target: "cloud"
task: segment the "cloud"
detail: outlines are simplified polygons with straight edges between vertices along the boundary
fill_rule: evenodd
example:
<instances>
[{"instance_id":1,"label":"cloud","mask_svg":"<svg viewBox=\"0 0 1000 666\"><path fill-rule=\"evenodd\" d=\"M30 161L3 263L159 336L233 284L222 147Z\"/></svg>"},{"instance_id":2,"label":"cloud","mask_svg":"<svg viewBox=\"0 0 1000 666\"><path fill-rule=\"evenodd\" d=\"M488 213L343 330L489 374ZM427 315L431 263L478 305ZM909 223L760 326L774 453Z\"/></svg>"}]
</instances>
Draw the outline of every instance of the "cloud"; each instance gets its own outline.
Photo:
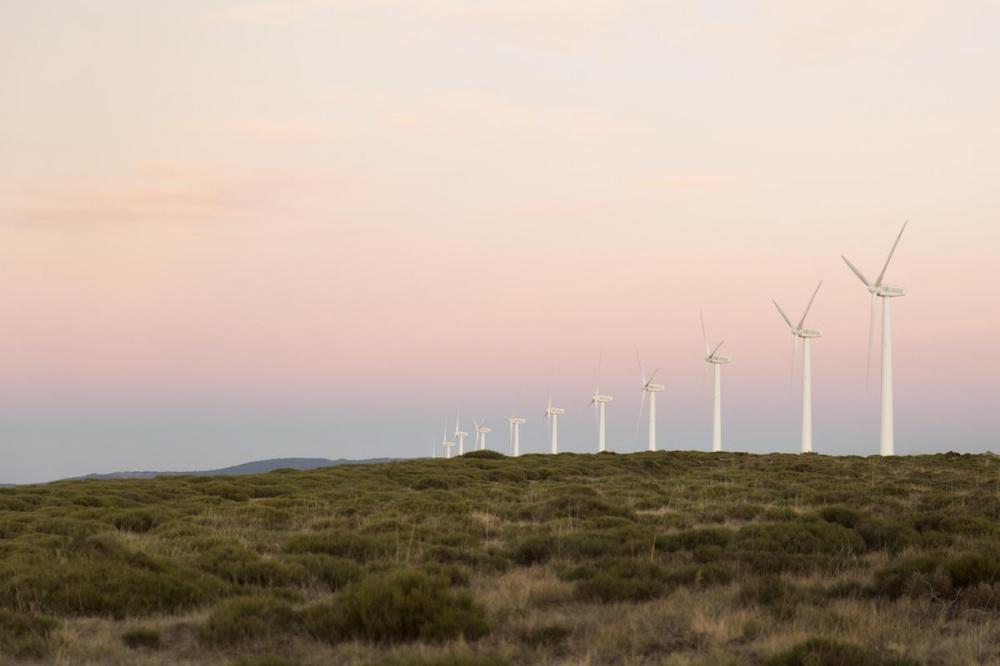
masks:
<instances>
[{"instance_id":1,"label":"cloud","mask_svg":"<svg viewBox=\"0 0 1000 666\"><path fill-rule=\"evenodd\" d=\"M0 224L43 227L121 222L187 222L239 219L266 200L279 196L286 183L272 174L158 162L138 164L114 182L29 193L0 193Z\"/></svg>"}]
</instances>

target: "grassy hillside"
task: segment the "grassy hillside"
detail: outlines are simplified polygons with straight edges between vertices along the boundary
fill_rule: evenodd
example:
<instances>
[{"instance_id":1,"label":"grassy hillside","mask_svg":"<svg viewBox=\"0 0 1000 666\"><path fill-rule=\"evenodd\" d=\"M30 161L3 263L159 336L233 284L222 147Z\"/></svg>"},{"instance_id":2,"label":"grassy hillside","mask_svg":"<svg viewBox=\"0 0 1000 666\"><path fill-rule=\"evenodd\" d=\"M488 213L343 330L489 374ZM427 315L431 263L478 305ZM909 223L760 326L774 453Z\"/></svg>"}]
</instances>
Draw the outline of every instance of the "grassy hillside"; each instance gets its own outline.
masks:
<instances>
[{"instance_id":1,"label":"grassy hillside","mask_svg":"<svg viewBox=\"0 0 1000 666\"><path fill-rule=\"evenodd\" d=\"M76 664L373 664L426 665L578 663L677 664L1000 664L1000 467L995 456L943 455L893 459L670 453L534 456L508 459L496 454L222 478L186 476L141 480L73 481L0 490L0 661Z\"/></svg>"}]
</instances>

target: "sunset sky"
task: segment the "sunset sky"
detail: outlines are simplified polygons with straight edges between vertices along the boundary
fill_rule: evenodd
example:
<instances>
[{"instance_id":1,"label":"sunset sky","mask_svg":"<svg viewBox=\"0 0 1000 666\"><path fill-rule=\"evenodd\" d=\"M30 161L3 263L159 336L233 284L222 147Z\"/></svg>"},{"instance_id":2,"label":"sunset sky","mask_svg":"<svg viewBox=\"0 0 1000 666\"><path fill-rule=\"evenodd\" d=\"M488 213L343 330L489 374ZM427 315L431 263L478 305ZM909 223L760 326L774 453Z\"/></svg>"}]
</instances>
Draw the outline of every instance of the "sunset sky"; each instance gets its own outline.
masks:
<instances>
[{"instance_id":1,"label":"sunset sky","mask_svg":"<svg viewBox=\"0 0 1000 666\"><path fill-rule=\"evenodd\" d=\"M427 456L458 409L493 426L491 448L506 450L505 412L526 416L521 451L544 451L546 397L568 410L559 427L564 450L595 450L594 415L586 406L600 371L601 391L617 396L608 409L609 447L622 453L642 449L636 347L667 388L660 398L659 439L662 448L709 449L711 418L698 312L735 361L723 371L724 448L746 452L798 451L799 383L790 383L791 336L769 300L775 298L797 319L818 279L825 280L807 324L824 332L813 347L815 446L820 453L875 454L878 450L878 338L870 382L864 380L868 294L839 258L842 253L874 276L902 223L911 221L885 279L910 292L893 303L897 453L998 450L1000 378L1000 6L995 2L803 2L791 0L672 2L577 0L171 0L4 0L0 5L0 404L0 482L19 483L127 469L204 469L269 457Z\"/></svg>"}]
</instances>

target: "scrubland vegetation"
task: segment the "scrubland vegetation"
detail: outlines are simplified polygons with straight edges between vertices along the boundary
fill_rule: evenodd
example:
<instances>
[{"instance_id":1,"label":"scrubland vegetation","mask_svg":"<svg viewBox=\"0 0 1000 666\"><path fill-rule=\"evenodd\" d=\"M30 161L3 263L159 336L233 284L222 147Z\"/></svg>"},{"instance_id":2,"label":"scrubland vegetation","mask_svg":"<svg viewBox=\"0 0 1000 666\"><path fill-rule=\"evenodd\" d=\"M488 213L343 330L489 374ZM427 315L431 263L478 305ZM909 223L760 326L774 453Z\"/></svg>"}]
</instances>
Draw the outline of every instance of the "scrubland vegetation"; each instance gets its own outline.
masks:
<instances>
[{"instance_id":1,"label":"scrubland vegetation","mask_svg":"<svg viewBox=\"0 0 1000 666\"><path fill-rule=\"evenodd\" d=\"M427 460L237 477L172 477L147 480L75 481L0 490L0 663L305 665L312 664L395 664L400 666L536 664L755 664L777 666L1000 664L1000 467L995 457L948 454L897 459L669 452L507 458L486 451L450 460Z\"/></svg>"}]
</instances>

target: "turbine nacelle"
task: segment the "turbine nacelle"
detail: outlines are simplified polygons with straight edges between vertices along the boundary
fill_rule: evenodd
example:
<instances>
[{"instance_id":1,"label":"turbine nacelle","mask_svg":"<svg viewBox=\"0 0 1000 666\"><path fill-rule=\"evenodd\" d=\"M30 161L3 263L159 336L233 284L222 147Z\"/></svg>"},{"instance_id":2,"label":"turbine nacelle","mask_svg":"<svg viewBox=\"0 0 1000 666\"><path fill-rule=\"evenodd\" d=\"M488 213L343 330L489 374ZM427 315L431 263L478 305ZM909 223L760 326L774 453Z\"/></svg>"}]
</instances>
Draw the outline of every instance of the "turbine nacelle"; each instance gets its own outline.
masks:
<instances>
[{"instance_id":1,"label":"turbine nacelle","mask_svg":"<svg viewBox=\"0 0 1000 666\"><path fill-rule=\"evenodd\" d=\"M905 288L886 284L881 284L883 285L869 287L869 290L873 295L881 297L900 297L906 295L906 291Z\"/></svg>"},{"instance_id":2,"label":"turbine nacelle","mask_svg":"<svg viewBox=\"0 0 1000 666\"><path fill-rule=\"evenodd\" d=\"M526 423L526 419L519 417L505 417L508 422L515 425L522 425Z\"/></svg>"},{"instance_id":3,"label":"turbine nacelle","mask_svg":"<svg viewBox=\"0 0 1000 666\"><path fill-rule=\"evenodd\" d=\"M593 397L591 403L607 403L613 401L615 397L608 395L599 394L594 396Z\"/></svg>"},{"instance_id":4,"label":"turbine nacelle","mask_svg":"<svg viewBox=\"0 0 1000 666\"><path fill-rule=\"evenodd\" d=\"M647 392L660 392L665 390L665 386L662 384L648 383L643 386L643 390Z\"/></svg>"},{"instance_id":5,"label":"turbine nacelle","mask_svg":"<svg viewBox=\"0 0 1000 666\"><path fill-rule=\"evenodd\" d=\"M817 338L822 337L821 332L817 330L807 329L796 329L793 334L801 338Z\"/></svg>"},{"instance_id":6,"label":"turbine nacelle","mask_svg":"<svg viewBox=\"0 0 1000 666\"><path fill-rule=\"evenodd\" d=\"M556 416L565 414L565 410L561 408L551 407L546 409L545 414L547 416Z\"/></svg>"},{"instance_id":7,"label":"turbine nacelle","mask_svg":"<svg viewBox=\"0 0 1000 666\"><path fill-rule=\"evenodd\" d=\"M713 354L704 358L705 361L709 363L716 364L723 364L732 362L732 357L727 355Z\"/></svg>"},{"instance_id":8,"label":"turbine nacelle","mask_svg":"<svg viewBox=\"0 0 1000 666\"><path fill-rule=\"evenodd\" d=\"M487 433L492 432L492 428L485 426L477 426L476 428L476 432L481 434L483 433Z\"/></svg>"},{"instance_id":9,"label":"turbine nacelle","mask_svg":"<svg viewBox=\"0 0 1000 666\"><path fill-rule=\"evenodd\" d=\"M461 431L456 430L454 434L456 438L466 437L470 434L469 433Z\"/></svg>"}]
</instances>

